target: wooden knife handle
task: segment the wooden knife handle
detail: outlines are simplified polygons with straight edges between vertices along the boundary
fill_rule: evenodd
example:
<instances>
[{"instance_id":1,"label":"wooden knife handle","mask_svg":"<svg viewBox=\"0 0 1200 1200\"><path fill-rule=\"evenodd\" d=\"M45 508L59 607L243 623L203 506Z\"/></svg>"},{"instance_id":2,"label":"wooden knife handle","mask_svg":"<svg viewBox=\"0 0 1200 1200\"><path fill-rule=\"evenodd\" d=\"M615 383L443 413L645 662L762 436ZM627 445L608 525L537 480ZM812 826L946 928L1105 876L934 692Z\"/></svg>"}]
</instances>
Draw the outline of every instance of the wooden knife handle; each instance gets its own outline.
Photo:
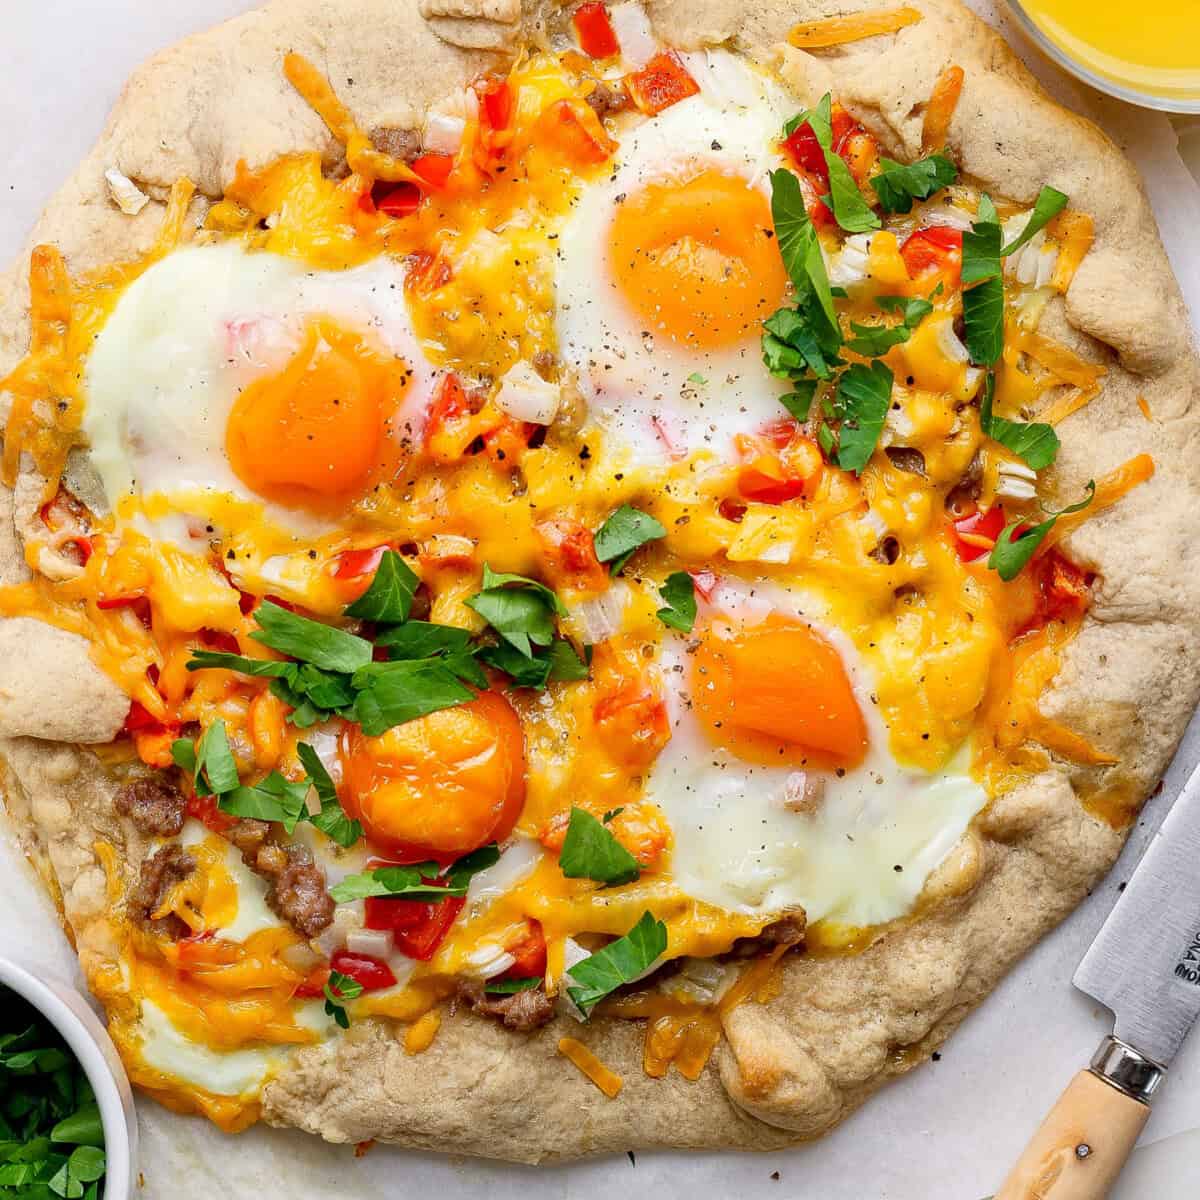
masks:
<instances>
[{"instance_id":1,"label":"wooden knife handle","mask_svg":"<svg viewBox=\"0 0 1200 1200\"><path fill-rule=\"evenodd\" d=\"M994 1200L1103 1200L1110 1191L1149 1116L1151 1107L1129 1096L1086 1069L1071 1081L1018 1160Z\"/></svg>"}]
</instances>

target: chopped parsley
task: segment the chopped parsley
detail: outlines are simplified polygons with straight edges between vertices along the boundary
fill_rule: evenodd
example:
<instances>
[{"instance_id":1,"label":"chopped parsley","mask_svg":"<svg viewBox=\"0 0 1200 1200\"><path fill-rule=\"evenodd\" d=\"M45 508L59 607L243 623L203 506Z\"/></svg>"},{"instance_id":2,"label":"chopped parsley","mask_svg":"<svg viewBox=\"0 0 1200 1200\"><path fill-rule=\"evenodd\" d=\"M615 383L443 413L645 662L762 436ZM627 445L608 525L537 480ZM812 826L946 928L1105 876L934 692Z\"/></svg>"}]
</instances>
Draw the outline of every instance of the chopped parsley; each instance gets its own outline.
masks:
<instances>
[{"instance_id":1,"label":"chopped parsley","mask_svg":"<svg viewBox=\"0 0 1200 1200\"><path fill-rule=\"evenodd\" d=\"M1008 448L1034 470L1040 470L1052 464L1060 445L1060 440L1052 427L1044 423L1023 423L996 416L993 412L995 376L990 370L985 379L980 409L980 425L984 434Z\"/></svg>"},{"instance_id":2,"label":"chopped parsley","mask_svg":"<svg viewBox=\"0 0 1200 1200\"><path fill-rule=\"evenodd\" d=\"M785 127L785 134L790 134L801 125L808 124L821 148L829 179L829 200L835 220L842 229L852 233L865 232L880 228L881 222L864 198L845 161L832 147L832 96L826 92L816 107L791 119Z\"/></svg>"},{"instance_id":3,"label":"chopped parsley","mask_svg":"<svg viewBox=\"0 0 1200 1200\"><path fill-rule=\"evenodd\" d=\"M1080 511L1088 506L1094 498L1095 482L1090 480L1086 486L1087 494L1083 500L1051 514L1047 519L1031 527L1020 529L1025 522L1019 518L1009 523L999 535L987 561L987 567L996 570L1002 580L1009 583L1021 572L1061 516Z\"/></svg>"},{"instance_id":4,"label":"chopped parsley","mask_svg":"<svg viewBox=\"0 0 1200 1200\"><path fill-rule=\"evenodd\" d=\"M1011 242L1003 247L1000 253L1003 258L1009 256L1030 240L1067 206L1068 200L1067 195L1048 185L1044 185L1040 190L1033 209L1026 224L1019 235Z\"/></svg>"},{"instance_id":5,"label":"chopped parsley","mask_svg":"<svg viewBox=\"0 0 1200 1200\"><path fill-rule=\"evenodd\" d=\"M568 974L574 985L567 988L569 996L586 1018L598 1002L622 985L632 982L646 974L667 950L668 938L666 925L647 910L629 932L571 967Z\"/></svg>"},{"instance_id":6,"label":"chopped parsley","mask_svg":"<svg viewBox=\"0 0 1200 1200\"><path fill-rule=\"evenodd\" d=\"M914 200L926 200L936 192L954 183L957 177L957 169L954 163L944 155L935 154L906 165L883 157L879 158L879 171L870 180L881 208L890 213L906 214L911 211Z\"/></svg>"},{"instance_id":7,"label":"chopped parsley","mask_svg":"<svg viewBox=\"0 0 1200 1200\"><path fill-rule=\"evenodd\" d=\"M556 616L566 616L566 609L553 591L539 582L517 574L496 573L485 563L481 591L466 601L502 638L527 658L533 657L533 646L548 647L553 639Z\"/></svg>"},{"instance_id":8,"label":"chopped parsley","mask_svg":"<svg viewBox=\"0 0 1200 1200\"><path fill-rule=\"evenodd\" d=\"M337 971L332 971L324 987L324 1010L327 1015L332 1016L339 1027L347 1030L350 1024L349 1017L345 1009L345 1004L359 997L363 992L363 985L349 976Z\"/></svg>"},{"instance_id":9,"label":"chopped parsley","mask_svg":"<svg viewBox=\"0 0 1200 1200\"><path fill-rule=\"evenodd\" d=\"M409 619L414 595L421 581L397 552L385 550L368 589L344 611L347 616L382 624L402 624Z\"/></svg>"},{"instance_id":10,"label":"chopped parsley","mask_svg":"<svg viewBox=\"0 0 1200 1200\"><path fill-rule=\"evenodd\" d=\"M408 865L379 867L347 877L330 889L330 896L339 903L374 897L387 897L425 903L438 903L446 899L465 896L471 879L476 874L496 864L501 853L495 844L482 847L456 861L442 874L439 865L432 861ZM439 879L444 881L439 883L430 882Z\"/></svg>"},{"instance_id":11,"label":"chopped parsley","mask_svg":"<svg viewBox=\"0 0 1200 1200\"><path fill-rule=\"evenodd\" d=\"M585 878L610 886L631 882L639 877L640 867L637 861L603 823L581 808L573 806L559 860L563 875L568 878Z\"/></svg>"},{"instance_id":12,"label":"chopped parsley","mask_svg":"<svg viewBox=\"0 0 1200 1200\"><path fill-rule=\"evenodd\" d=\"M693 629L697 613L693 579L689 573L682 571L670 574L660 589L660 594L665 606L658 609L656 615L663 624L678 631L688 633Z\"/></svg>"},{"instance_id":13,"label":"chopped parsley","mask_svg":"<svg viewBox=\"0 0 1200 1200\"><path fill-rule=\"evenodd\" d=\"M539 987L543 982L543 976L537 976L513 979L495 979L487 981L484 989L486 994L511 995Z\"/></svg>"},{"instance_id":14,"label":"chopped parsley","mask_svg":"<svg viewBox=\"0 0 1200 1200\"><path fill-rule=\"evenodd\" d=\"M893 384L892 370L880 360L867 365L856 363L847 368L839 379L834 406L841 420L838 436L837 461L841 468L860 474L873 454L886 418Z\"/></svg>"},{"instance_id":15,"label":"chopped parsley","mask_svg":"<svg viewBox=\"0 0 1200 1200\"><path fill-rule=\"evenodd\" d=\"M0 986L0 1131L0 1197L16 1200L99 1200L106 1166L101 1118L90 1082L64 1040L28 1003Z\"/></svg>"},{"instance_id":16,"label":"chopped parsley","mask_svg":"<svg viewBox=\"0 0 1200 1200\"><path fill-rule=\"evenodd\" d=\"M609 563L612 575L619 574L635 551L648 542L665 537L667 531L658 520L651 515L628 505L622 505L605 520L595 535L595 550L597 559L602 563Z\"/></svg>"}]
</instances>

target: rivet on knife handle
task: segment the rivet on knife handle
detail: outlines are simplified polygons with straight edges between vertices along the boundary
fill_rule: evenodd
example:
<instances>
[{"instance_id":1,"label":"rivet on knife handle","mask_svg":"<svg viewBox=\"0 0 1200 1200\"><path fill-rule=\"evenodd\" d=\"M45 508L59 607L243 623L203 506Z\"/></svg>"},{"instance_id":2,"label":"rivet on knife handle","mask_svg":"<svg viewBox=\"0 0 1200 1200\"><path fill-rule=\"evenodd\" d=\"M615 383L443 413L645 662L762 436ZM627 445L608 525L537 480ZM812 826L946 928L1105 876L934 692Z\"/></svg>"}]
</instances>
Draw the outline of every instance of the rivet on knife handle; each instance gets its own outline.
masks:
<instances>
[{"instance_id":1,"label":"rivet on knife handle","mask_svg":"<svg viewBox=\"0 0 1200 1200\"><path fill-rule=\"evenodd\" d=\"M1165 1069L1113 1037L1106 1038L1093 1056L1091 1069L1080 1072L1071 1082L1027 1146L994 1200L1103 1200L1117 1178L1150 1113L1148 1101L1164 1075Z\"/></svg>"}]
</instances>

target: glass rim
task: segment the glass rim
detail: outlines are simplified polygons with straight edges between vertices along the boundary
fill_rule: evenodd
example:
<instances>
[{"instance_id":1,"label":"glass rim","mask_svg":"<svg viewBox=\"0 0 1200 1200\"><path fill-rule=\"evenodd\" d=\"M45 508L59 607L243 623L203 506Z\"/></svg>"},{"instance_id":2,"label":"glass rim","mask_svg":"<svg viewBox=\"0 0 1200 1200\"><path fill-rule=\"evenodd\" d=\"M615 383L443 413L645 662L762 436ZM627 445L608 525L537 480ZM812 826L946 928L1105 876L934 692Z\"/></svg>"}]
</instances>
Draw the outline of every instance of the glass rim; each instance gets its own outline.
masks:
<instances>
[{"instance_id":1,"label":"glass rim","mask_svg":"<svg viewBox=\"0 0 1200 1200\"><path fill-rule=\"evenodd\" d=\"M1006 0L1006 4L1026 34L1044 54L1084 83L1108 95L1134 105L1163 112L1187 115L1200 114L1200 94L1195 100L1179 99L1142 91L1123 85L1095 72L1072 57L1046 35L1027 12L1020 0ZM1200 91L1200 78L1197 86Z\"/></svg>"}]
</instances>

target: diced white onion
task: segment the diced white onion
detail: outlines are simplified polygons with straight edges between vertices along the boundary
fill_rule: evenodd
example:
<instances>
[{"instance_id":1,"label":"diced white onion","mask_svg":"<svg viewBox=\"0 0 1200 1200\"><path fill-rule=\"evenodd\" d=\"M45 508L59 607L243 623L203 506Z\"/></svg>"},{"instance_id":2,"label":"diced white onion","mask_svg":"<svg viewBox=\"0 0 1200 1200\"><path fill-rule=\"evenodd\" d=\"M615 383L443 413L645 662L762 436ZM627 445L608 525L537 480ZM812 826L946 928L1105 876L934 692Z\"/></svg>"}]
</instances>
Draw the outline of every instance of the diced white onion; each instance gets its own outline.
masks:
<instances>
[{"instance_id":1,"label":"diced white onion","mask_svg":"<svg viewBox=\"0 0 1200 1200\"><path fill-rule=\"evenodd\" d=\"M325 725L315 726L306 731L304 739L314 750L335 784L340 784L342 771L341 757L338 751L339 733L335 726Z\"/></svg>"},{"instance_id":2,"label":"diced white onion","mask_svg":"<svg viewBox=\"0 0 1200 1200\"><path fill-rule=\"evenodd\" d=\"M549 425L557 414L561 401L560 385L543 380L530 363L522 360L514 364L503 377L495 399L499 408L517 420L543 425Z\"/></svg>"},{"instance_id":3,"label":"diced white onion","mask_svg":"<svg viewBox=\"0 0 1200 1200\"><path fill-rule=\"evenodd\" d=\"M793 771L788 775L781 799L783 808L791 812L814 815L823 801L826 782L824 777L811 771Z\"/></svg>"},{"instance_id":4,"label":"diced white onion","mask_svg":"<svg viewBox=\"0 0 1200 1200\"><path fill-rule=\"evenodd\" d=\"M568 986L579 986L570 974L571 968L590 956L590 952L572 938L568 937L564 939L564 971L556 1002L556 1011L563 1015L567 1015L582 1023L588 1018L568 996Z\"/></svg>"},{"instance_id":5,"label":"diced white onion","mask_svg":"<svg viewBox=\"0 0 1200 1200\"><path fill-rule=\"evenodd\" d=\"M346 939L346 949L352 953L366 955L374 958L387 959L393 949L391 933L385 930L374 930L362 929L349 934Z\"/></svg>"},{"instance_id":6,"label":"diced white onion","mask_svg":"<svg viewBox=\"0 0 1200 1200\"><path fill-rule=\"evenodd\" d=\"M1005 498L1017 500L1030 500L1036 496L1036 472L1024 464L1016 461L1004 461L999 464L996 494Z\"/></svg>"},{"instance_id":7,"label":"diced white onion","mask_svg":"<svg viewBox=\"0 0 1200 1200\"><path fill-rule=\"evenodd\" d=\"M354 933L362 930L365 919L365 906L361 900L337 905L334 911L332 923L314 940L316 946L328 957L347 943L348 938Z\"/></svg>"},{"instance_id":8,"label":"diced white onion","mask_svg":"<svg viewBox=\"0 0 1200 1200\"><path fill-rule=\"evenodd\" d=\"M149 202L149 196L143 192L126 176L115 169L110 168L104 172L113 201L124 214L132 216L137 215Z\"/></svg>"},{"instance_id":9,"label":"diced white onion","mask_svg":"<svg viewBox=\"0 0 1200 1200\"><path fill-rule=\"evenodd\" d=\"M614 582L603 594L567 607L569 616L575 624L584 643L594 645L604 642L620 631L623 625L624 612L629 598L628 586L620 582Z\"/></svg>"},{"instance_id":10,"label":"diced white onion","mask_svg":"<svg viewBox=\"0 0 1200 1200\"><path fill-rule=\"evenodd\" d=\"M921 224L928 226L940 226L965 231L970 229L973 223L971 216L968 212L955 206L939 203L933 204L923 210Z\"/></svg>"},{"instance_id":11,"label":"diced white onion","mask_svg":"<svg viewBox=\"0 0 1200 1200\"><path fill-rule=\"evenodd\" d=\"M314 817L320 813L322 805L320 799L314 786L310 786L305 796L305 806L309 816Z\"/></svg>"},{"instance_id":12,"label":"diced white onion","mask_svg":"<svg viewBox=\"0 0 1200 1200\"><path fill-rule=\"evenodd\" d=\"M657 52L658 46L653 34L650 21L640 3L624 3L614 6L608 13L617 38L622 56L626 61L636 67L641 67Z\"/></svg>"},{"instance_id":13,"label":"diced white onion","mask_svg":"<svg viewBox=\"0 0 1200 1200\"><path fill-rule=\"evenodd\" d=\"M936 331L938 346L945 357L953 361L964 363L969 362L969 354L965 346L955 333L952 320L948 317L938 322Z\"/></svg>"},{"instance_id":14,"label":"diced white onion","mask_svg":"<svg viewBox=\"0 0 1200 1200\"><path fill-rule=\"evenodd\" d=\"M681 53L680 57L703 94L722 106L729 105L745 109L752 107L758 98L752 76L748 74L740 61L727 51L719 49L705 49Z\"/></svg>"},{"instance_id":15,"label":"diced white onion","mask_svg":"<svg viewBox=\"0 0 1200 1200\"><path fill-rule=\"evenodd\" d=\"M463 116L439 112L431 112L426 120L422 140L422 146L425 151L434 153L455 154L461 145L466 123Z\"/></svg>"},{"instance_id":16,"label":"diced white onion","mask_svg":"<svg viewBox=\"0 0 1200 1200\"><path fill-rule=\"evenodd\" d=\"M788 564L796 548L793 541L785 539L773 542L756 555L756 561L774 564Z\"/></svg>"},{"instance_id":17,"label":"diced white onion","mask_svg":"<svg viewBox=\"0 0 1200 1200\"><path fill-rule=\"evenodd\" d=\"M542 849L538 842L530 838L519 838L503 851L498 861L492 866L474 875L469 884L467 895L467 907L476 912L478 906L486 905L513 888L530 874L542 857Z\"/></svg>"},{"instance_id":18,"label":"diced white onion","mask_svg":"<svg viewBox=\"0 0 1200 1200\"><path fill-rule=\"evenodd\" d=\"M984 372L981 368L975 367L968 367L964 379L965 386L968 394L968 398L973 397L984 377Z\"/></svg>"},{"instance_id":19,"label":"diced white onion","mask_svg":"<svg viewBox=\"0 0 1200 1200\"><path fill-rule=\"evenodd\" d=\"M1012 300L1012 306L1019 326L1024 330L1036 330L1047 304L1054 293L1053 289L1045 287L1035 289L1019 291Z\"/></svg>"},{"instance_id":20,"label":"diced white onion","mask_svg":"<svg viewBox=\"0 0 1200 1200\"><path fill-rule=\"evenodd\" d=\"M887 533L889 529L888 523L874 509L869 509L859 520L865 526L878 538Z\"/></svg>"},{"instance_id":21,"label":"diced white onion","mask_svg":"<svg viewBox=\"0 0 1200 1200\"><path fill-rule=\"evenodd\" d=\"M869 258L871 235L865 234L854 234L847 238L838 253L832 257L828 265L829 282L834 286L849 287L865 281L868 277Z\"/></svg>"},{"instance_id":22,"label":"diced white onion","mask_svg":"<svg viewBox=\"0 0 1200 1200\"><path fill-rule=\"evenodd\" d=\"M1050 282L1057 264L1058 254L1057 249L1051 246L1043 245L1038 256L1036 277L1034 282L1037 288L1046 287Z\"/></svg>"},{"instance_id":23,"label":"diced white onion","mask_svg":"<svg viewBox=\"0 0 1200 1200\"><path fill-rule=\"evenodd\" d=\"M903 407L899 408L890 408L886 416L881 438L881 442L885 447L899 442L903 444L914 434L915 428L911 418Z\"/></svg>"},{"instance_id":24,"label":"diced white onion","mask_svg":"<svg viewBox=\"0 0 1200 1200\"><path fill-rule=\"evenodd\" d=\"M515 957L502 946L494 945L486 945L477 949L468 956L465 963L466 973L477 978L490 979L502 974L512 967L516 961Z\"/></svg>"},{"instance_id":25,"label":"diced white onion","mask_svg":"<svg viewBox=\"0 0 1200 1200\"><path fill-rule=\"evenodd\" d=\"M689 998L699 1003L709 1005L716 1003L728 989L737 975L736 967L709 959L688 957L681 960L679 974L668 982L669 990L677 993L682 992Z\"/></svg>"}]
</instances>

